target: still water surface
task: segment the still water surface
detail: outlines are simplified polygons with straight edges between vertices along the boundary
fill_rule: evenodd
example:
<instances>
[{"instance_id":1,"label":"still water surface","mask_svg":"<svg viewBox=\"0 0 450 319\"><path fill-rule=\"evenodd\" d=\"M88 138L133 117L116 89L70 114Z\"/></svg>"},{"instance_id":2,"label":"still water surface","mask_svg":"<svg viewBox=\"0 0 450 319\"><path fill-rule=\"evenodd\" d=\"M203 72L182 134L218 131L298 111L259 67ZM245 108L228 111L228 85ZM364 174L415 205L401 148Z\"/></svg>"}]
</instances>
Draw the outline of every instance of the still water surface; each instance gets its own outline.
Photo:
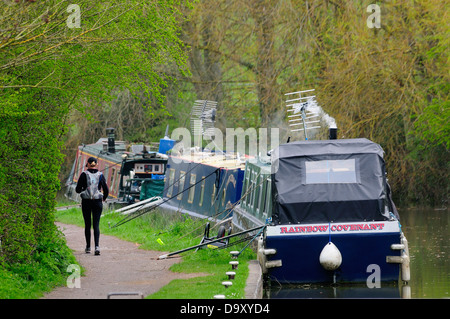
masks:
<instances>
[{"instance_id":1,"label":"still water surface","mask_svg":"<svg viewBox=\"0 0 450 319\"><path fill-rule=\"evenodd\" d=\"M411 281L406 285L381 284L381 288L368 289L366 285L348 285L344 286L314 285L288 286L281 286L274 284L264 292L267 298L393 298L450 298L450 268L449 229L450 213L449 209L438 209L429 208L425 209L399 209L401 226L409 244L411 275Z\"/></svg>"}]
</instances>

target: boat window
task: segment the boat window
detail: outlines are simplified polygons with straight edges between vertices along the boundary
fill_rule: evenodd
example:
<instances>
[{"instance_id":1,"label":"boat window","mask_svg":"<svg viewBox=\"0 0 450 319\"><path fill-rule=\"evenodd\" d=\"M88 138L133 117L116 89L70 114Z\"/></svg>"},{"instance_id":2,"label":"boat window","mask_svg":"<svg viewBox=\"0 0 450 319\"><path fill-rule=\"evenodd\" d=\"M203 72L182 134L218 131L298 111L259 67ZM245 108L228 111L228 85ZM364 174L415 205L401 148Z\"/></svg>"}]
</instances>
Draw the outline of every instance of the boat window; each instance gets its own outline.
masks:
<instances>
[{"instance_id":1,"label":"boat window","mask_svg":"<svg viewBox=\"0 0 450 319\"><path fill-rule=\"evenodd\" d=\"M112 168L111 180L110 185L111 190L115 190L116 173L116 169L114 168Z\"/></svg>"},{"instance_id":2,"label":"boat window","mask_svg":"<svg viewBox=\"0 0 450 319\"><path fill-rule=\"evenodd\" d=\"M247 165L247 167L245 173L245 183L243 189L246 191L243 193L247 195L244 197L243 206L246 207L247 207L249 202L248 200L248 196L249 194L247 193L249 186L249 178L250 170Z\"/></svg>"},{"instance_id":3,"label":"boat window","mask_svg":"<svg viewBox=\"0 0 450 319\"><path fill-rule=\"evenodd\" d=\"M266 219L268 215L271 210L272 199L271 190L271 178L268 178L267 180L266 193L266 202L264 214L266 217Z\"/></svg>"},{"instance_id":4,"label":"boat window","mask_svg":"<svg viewBox=\"0 0 450 319\"><path fill-rule=\"evenodd\" d=\"M265 195L264 190L265 192L264 185L265 184L263 181L264 177L262 174L259 184L258 197L259 195L258 205L259 213L262 213L264 209L264 203Z\"/></svg>"},{"instance_id":5,"label":"boat window","mask_svg":"<svg viewBox=\"0 0 450 319\"><path fill-rule=\"evenodd\" d=\"M264 205L263 214L267 216L267 214L269 211L269 201L271 200L270 195L270 191L269 187L270 187L269 179L266 178L265 182L264 183Z\"/></svg>"},{"instance_id":6,"label":"boat window","mask_svg":"<svg viewBox=\"0 0 450 319\"><path fill-rule=\"evenodd\" d=\"M185 181L186 173L184 171L180 171L180 175L178 191L177 199L180 200L182 200L185 183Z\"/></svg>"},{"instance_id":7,"label":"boat window","mask_svg":"<svg viewBox=\"0 0 450 319\"><path fill-rule=\"evenodd\" d=\"M266 208L265 206L266 200L266 196L267 180L265 176L263 176L264 181L261 182L260 189L261 198L260 199L260 214L262 214L264 213Z\"/></svg>"},{"instance_id":8,"label":"boat window","mask_svg":"<svg viewBox=\"0 0 450 319\"><path fill-rule=\"evenodd\" d=\"M259 181L259 177L257 174L255 182L255 190L254 188L255 195L255 199L254 197L255 205L254 203L256 213L260 212L259 211L260 197L260 187L258 187Z\"/></svg>"},{"instance_id":9,"label":"boat window","mask_svg":"<svg viewBox=\"0 0 450 319\"><path fill-rule=\"evenodd\" d=\"M205 176L202 176L201 190L199 202L199 206L202 206L204 197L205 182L206 180L205 181Z\"/></svg>"},{"instance_id":10,"label":"boat window","mask_svg":"<svg viewBox=\"0 0 450 319\"><path fill-rule=\"evenodd\" d=\"M113 190L116 195L117 193L118 184L119 176L119 169L117 169L115 173L114 179Z\"/></svg>"},{"instance_id":11,"label":"boat window","mask_svg":"<svg viewBox=\"0 0 450 319\"><path fill-rule=\"evenodd\" d=\"M194 199L195 189L195 187L193 186L196 182L196 174L191 174L190 177L190 181L189 185L191 188L189 189L188 202L188 203L192 203Z\"/></svg>"},{"instance_id":12,"label":"boat window","mask_svg":"<svg viewBox=\"0 0 450 319\"><path fill-rule=\"evenodd\" d=\"M172 196L173 190L173 185L175 173L175 169L171 169L169 170L169 174L168 183L169 187L167 191L167 196L170 197Z\"/></svg>"},{"instance_id":13,"label":"boat window","mask_svg":"<svg viewBox=\"0 0 450 319\"><path fill-rule=\"evenodd\" d=\"M136 174L147 174L158 173L162 171L162 164L157 164L139 163L135 163L134 165L134 169Z\"/></svg>"},{"instance_id":14,"label":"boat window","mask_svg":"<svg viewBox=\"0 0 450 319\"><path fill-rule=\"evenodd\" d=\"M102 172L104 176L106 181L108 181L110 172L110 167L111 167L108 163L104 163L104 162L100 160L98 163L98 169ZM109 188L111 185L110 183ZM103 166L103 170L102 168Z\"/></svg>"},{"instance_id":15,"label":"boat window","mask_svg":"<svg viewBox=\"0 0 450 319\"><path fill-rule=\"evenodd\" d=\"M255 186L255 182L256 172L254 171L252 171L251 175L252 175L251 183L250 187L251 187L249 203L250 208L253 209L254 205Z\"/></svg>"},{"instance_id":16,"label":"boat window","mask_svg":"<svg viewBox=\"0 0 450 319\"><path fill-rule=\"evenodd\" d=\"M348 159L346 160L331 160L313 161L309 161L305 162L306 168L306 184L321 184L344 183L356 183L355 159Z\"/></svg>"},{"instance_id":17,"label":"boat window","mask_svg":"<svg viewBox=\"0 0 450 319\"><path fill-rule=\"evenodd\" d=\"M224 187L223 190L222 197L222 201L221 205L223 206L225 205L226 191L226 187Z\"/></svg>"},{"instance_id":18,"label":"boat window","mask_svg":"<svg viewBox=\"0 0 450 319\"><path fill-rule=\"evenodd\" d=\"M216 187L214 183L213 188L211 199L211 208L214 204L216 191Z\"/></svg>"},{"instance_id":19,"label":"boat window","mask_svg":"<svg viewBox=\"0 0 450 319\"><path fill-rule=\"evenodd\" d=\"M81 162L82 161L82 157L83 156L79 155L77 161L75 172L74 171L75 176L74 176L77 180L80 175L82 171L82 168L83 166Z\"/></svg>"}]
</instances>

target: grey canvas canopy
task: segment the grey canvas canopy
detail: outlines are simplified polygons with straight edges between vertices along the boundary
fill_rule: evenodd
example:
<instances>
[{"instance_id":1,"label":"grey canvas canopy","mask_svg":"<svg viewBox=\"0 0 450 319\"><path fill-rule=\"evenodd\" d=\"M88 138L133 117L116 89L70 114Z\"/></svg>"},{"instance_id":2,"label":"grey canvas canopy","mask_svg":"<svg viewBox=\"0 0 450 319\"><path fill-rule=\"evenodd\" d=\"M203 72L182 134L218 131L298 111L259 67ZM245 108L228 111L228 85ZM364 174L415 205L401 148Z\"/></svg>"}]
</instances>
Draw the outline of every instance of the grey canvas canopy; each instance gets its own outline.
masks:
<instances>
[{"instance_id":1,"label":"grey canvas canopy","mask_svg":"<svg viewBox=\"0 0 450 319\"><path fill-rule=\"evenodd\" d=\"M390 192L386 181L382 147L377 144L366 139L342 139L337 140L299 141L281 145L272 153L272 176L273 202L272 221L277 224L318 223L347 221L380 220L387 220L390 211L397 215L395 208L390 198Z\"/></svg>"}]
</instances>

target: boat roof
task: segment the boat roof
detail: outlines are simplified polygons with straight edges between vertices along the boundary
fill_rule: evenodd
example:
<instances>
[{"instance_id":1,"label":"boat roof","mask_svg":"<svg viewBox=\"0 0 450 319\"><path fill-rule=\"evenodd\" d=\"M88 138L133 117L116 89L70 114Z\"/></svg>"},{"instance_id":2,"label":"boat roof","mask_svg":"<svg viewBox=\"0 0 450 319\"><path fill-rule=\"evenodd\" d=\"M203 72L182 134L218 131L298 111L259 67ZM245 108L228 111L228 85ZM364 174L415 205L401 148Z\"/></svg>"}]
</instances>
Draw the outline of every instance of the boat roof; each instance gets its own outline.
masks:
<instances>
[{"instance_id":1,"label":"boat roof","mask_svg":"<svg viewBox=\"0 0 450 319\"><path fill-rule=\"evenodd\" d=\"M384 152L380 145L365 138L359 138L355 139L346 139L324 140L317 140L297 141L280 145L278 149L275 150L278 157L287 157L310 156L322 155L345 154L377 154L382 158Z\"/></svg>"},{"instance_id":2,"label":"boat roof","mask_svg":"<svg viewBox=\"0 0 450 319\"><path fill-rule=\"evenodd\" d=\"M173 155L171 157L180 159L186 162L202 163L203 164L226 169L238 169L236 168L245 169L245 160L248 158L243 156L242 161L236 154L227 152L219 152L207 151L203 150L201 151L193 151L188 153Z\"/></svg>"},{"instance_id":3,"label":"boat roof","mask_svg":"<svg viewBox=\"0 0 450 319\"><path fill-rule=\"evenodd\" d=\"M101 158L114 162L119 162L123 161L123 155L126 154L127 156L127 161L132 160L142 160L142 152L145 145L139 144L134 144L128 145L123 141L115 141L115 153L107 152L107 138L100 138L96 143L84 145L79 146L79 150L84 153L88 153L94 157ZM157 152L151 151L147 151L151 158L153 154L157 155ZM146 150L150 148L149 146L146 146ZM129 147L130 151L126 151ZM159 156L157 159L160 160Z\"/></svg>"},{"instance_id":4,"label":"boat roof","mask_svg":"<svg viewBox=\"0 0 450 319\"><path fill-rule=\"evenodd\" d=\"M383 158L383 150L378 144L366 139L344 139L342 140L326 140L294 142L281 145L273 152L272 165L272 185L275 199L274 204L273 219L280 223L328 222L337 221L384 220L384 200L386 196L385 164Z\"/></svg>"}]
</instances>

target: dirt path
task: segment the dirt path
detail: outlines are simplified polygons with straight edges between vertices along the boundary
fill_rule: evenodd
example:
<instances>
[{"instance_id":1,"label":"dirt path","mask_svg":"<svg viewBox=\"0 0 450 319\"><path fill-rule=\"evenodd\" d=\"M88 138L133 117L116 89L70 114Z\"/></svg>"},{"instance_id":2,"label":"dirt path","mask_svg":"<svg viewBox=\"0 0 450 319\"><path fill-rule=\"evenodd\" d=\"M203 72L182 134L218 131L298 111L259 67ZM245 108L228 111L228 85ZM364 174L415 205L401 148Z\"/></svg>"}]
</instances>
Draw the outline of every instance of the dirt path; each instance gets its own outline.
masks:
<instances>
[{"instance_id":1,"label":"dirt path","mask_svg":"<svg viewBox=\"0 0 450 319\"><path fill-rule=\"evenodd\" d=\"M180 261L180 259L155 260L164 253L140 249L136 244L118 239L112 236L102 234L100 238L101 256L84 253L84 230L78 226L56 223L66 236L68 246L72 249L77 260L85 269L85 273L80 279L80 288L61 287L45 295L44 299L106 299L109 293L137 292L142 293L144 297L157 291L172 280L180 278L184 279L203 275L201 274L192 274L174 273L168 270L171 265ZM139 296L125 296L113 296L110 298L135 298ZM68 276L73 273L68 272Z\"/></svg>"}]
</instances>

